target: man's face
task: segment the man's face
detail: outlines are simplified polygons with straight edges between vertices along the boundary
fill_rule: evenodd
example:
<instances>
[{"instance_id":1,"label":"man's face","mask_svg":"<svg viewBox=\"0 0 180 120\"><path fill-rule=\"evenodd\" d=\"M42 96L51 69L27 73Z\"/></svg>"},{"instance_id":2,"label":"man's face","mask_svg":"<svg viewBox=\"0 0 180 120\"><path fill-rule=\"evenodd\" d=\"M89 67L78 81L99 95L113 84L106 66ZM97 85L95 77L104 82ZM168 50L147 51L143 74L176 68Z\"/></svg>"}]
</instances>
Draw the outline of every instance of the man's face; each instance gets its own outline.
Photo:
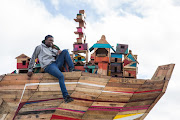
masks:
<instances>
[{"instance_id":1,"label":"man's face","mask_svg":"<svg viewBox=\"0 0 180 120\"><path fill-rule=\"evenodd\" d=\"M45 41L46 46L51 47L52 47L54 39L51 37L46 40Z\"/></svg>"}]
</instances>

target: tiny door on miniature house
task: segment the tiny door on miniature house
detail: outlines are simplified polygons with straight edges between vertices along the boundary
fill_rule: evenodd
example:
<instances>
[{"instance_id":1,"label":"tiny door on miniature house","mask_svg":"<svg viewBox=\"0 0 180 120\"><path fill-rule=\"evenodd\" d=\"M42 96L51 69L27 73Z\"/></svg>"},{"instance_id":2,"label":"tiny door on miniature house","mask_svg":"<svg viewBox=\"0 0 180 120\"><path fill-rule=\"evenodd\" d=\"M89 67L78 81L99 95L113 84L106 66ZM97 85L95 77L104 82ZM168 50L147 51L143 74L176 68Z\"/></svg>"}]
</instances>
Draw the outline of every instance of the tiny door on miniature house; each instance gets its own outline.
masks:
<instances>
[{"instance_id":1,"label":"tiny door on miniature house","mask_svg":"<svg viewBox=\"0 0 180 120\"><path fill-rule=\"evenodd\" d=\"M128 54L128 45L124 44L117 44L116 49L116 53L124 54Z\"/></svg>"},{"instance_id":2,"label":"tiny door on miniature house","mask_svg":"<svg viewBox=\"0 0 180 120\"><path fill-rule=\"evenodd\" d=\"M122 69L123 71L122 67L123 67L122 63L111 63L111 73L122 73Z\"/></svg>"},{"instance_id":3,"label":"tiny door on miniature house","mask_svg":"<svg viewBox=\"0 0 180 120\"><path fill-rule=\"evenodd\" d=\"M74 47L74 51L85 50L87 50L87 43L83 44L73 44Z\"/></svg>"},{"instance_id":4,"label":"tiny door on miniature house","mask_svg":"<svg viewBox=\"0 0 180 120\"><path fill-rule=\"evenodd\" d=\"M111 63L122 63L122 54L112 53L111 54Z\"/></svg>"}]
</instances>

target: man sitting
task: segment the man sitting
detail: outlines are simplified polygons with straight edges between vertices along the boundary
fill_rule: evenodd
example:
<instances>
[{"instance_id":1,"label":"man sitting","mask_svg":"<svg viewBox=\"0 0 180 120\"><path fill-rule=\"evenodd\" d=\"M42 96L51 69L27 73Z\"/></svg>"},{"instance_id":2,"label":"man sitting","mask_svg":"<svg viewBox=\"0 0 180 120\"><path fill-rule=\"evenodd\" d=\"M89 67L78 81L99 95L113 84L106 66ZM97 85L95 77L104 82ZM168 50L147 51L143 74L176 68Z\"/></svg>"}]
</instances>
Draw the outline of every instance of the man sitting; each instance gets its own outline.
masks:
<instances>
[{"instance_id":1,"label":"man sitting","mask_svg":"<svg viewBox=\"0 0 180 120\"><path fill-rule=\"evenodd\" d=\"M61 51L59 48L59 50L55 49L53 43L54 39L53 36L49 35L48 34L45 38L44 42L40 45L36 47L33 54L28 67L28 71L27 75L30 77L32 76L33 72L32 72L36 57L37 59L38 57L41 66L44 70L46 72L58 78L59 79L59 83L63 96L65 102L67 103L73 101L73 100L69 95L66 88L64 81L64 77L61 71L60 70L63 66L65 61L68 64L70 73L74 69L74 65L71 59L68 51L66 50Z\"/></svg>"}]
</instances>

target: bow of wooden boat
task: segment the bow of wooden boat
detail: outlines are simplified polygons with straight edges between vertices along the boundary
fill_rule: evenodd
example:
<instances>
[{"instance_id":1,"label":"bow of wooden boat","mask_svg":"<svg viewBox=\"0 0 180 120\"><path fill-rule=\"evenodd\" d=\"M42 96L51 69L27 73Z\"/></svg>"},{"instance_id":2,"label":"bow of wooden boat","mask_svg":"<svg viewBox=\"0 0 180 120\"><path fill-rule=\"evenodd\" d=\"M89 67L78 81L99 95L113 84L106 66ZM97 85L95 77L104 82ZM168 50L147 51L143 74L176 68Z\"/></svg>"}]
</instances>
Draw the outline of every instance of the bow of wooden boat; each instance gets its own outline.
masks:
<instances>
[{"instance_id":1,"label":"bow of wooden boat","mask_svg":"<svg viewBox=\"0 0 180 120\"><path fill-rule=\"evenodd\" d=\"M65 82L67 89L69 93L74 99L74 101L67 104L63 102L62 96L59 85L58 79L46 73L41 73L35 74L30 78L25 74L21 74L13 75L13 74L2 76L0 78L0 90L1 96L0 100L1 112L1 119L9 120L10 119L31 119L35 120L44 119L48 120L63 119L78 120L82 119L89 120L118 120L123 118L134 119L144 119L150 111L162 96L165 92L173 70L175 64L170 64L158 67L152 79L148 80L139 79L123 78L116 78L108 76L104 76L93 74L81 72L67 72L63 73L65 78Z\"/></svg>"}]
</instances>

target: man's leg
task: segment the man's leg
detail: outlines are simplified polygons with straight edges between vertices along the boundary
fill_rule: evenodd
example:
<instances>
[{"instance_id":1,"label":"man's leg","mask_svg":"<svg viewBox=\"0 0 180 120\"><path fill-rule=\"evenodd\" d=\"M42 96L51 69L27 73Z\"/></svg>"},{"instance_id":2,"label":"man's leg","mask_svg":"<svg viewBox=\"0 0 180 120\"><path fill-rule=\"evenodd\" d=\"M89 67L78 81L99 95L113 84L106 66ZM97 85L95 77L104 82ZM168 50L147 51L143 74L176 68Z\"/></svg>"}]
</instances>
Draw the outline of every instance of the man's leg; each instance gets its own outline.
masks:
<instances>
[{"instance_id":1,"label":"man's leg","mask_svg":"<svg viewBox=\"0 0 180 120\"><path fill-rule=\"evenodd\" d=\"M57 64L59 69L61 69L61 68L64 64L65 60L67 64L68 64L69 68L69 70L70 70L74 69L74 65L72 61L68 51L66 50L64 50L57 56L56 63Z\"/></svg>"},{"instance_id":2,"label":"man's leg","mask_svg":"<svg viewBox=\"0 0 180 120\"><path fill-rule=\"evenodd\" d=\"M46 72L58 78L59 79L59 83L63 96L64 99L68 94L64 81L64 77L62 73L59 69L55 62L53 62L53 63L49 65L45 68L45 72Z\"/></svg>"}]
</instances>

